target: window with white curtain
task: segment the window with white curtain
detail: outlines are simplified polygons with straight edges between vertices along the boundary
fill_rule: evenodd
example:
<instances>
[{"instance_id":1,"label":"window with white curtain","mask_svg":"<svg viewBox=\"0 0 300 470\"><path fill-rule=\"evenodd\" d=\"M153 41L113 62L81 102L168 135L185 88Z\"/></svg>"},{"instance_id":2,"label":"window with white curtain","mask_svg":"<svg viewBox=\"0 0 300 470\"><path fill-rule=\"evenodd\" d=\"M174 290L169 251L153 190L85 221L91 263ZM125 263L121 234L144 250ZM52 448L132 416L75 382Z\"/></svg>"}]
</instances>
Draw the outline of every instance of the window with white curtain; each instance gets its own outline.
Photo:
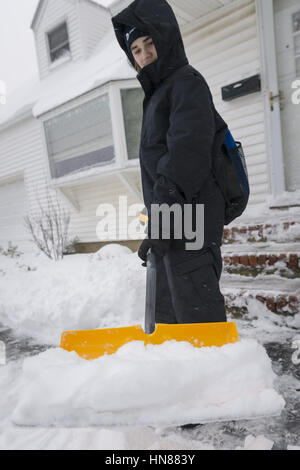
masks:
<instances>
[{"instance_id":1,"label":"window with white curtain","mask_svg":"<svg viewBox=\"0 0 300 470\"><path fill-rule=\"evenodd\" d=\"M45 133L52 178L58 178L76 172L95 167L109 165L115 161L115 156L109 100L108 94L103 95L74 108L44 122Z\"/></svg>"},{"instance_id":2,"label":"window with white curtain","mask_svg":"<svg viewBox=\"0 0 300 470\"><path fill-rule=\"evenodd\" d=\"M143 113L143 105L144 93L141 88L130 88L126 89L122 89L121 92L124 121L126 138L128 159L130 160L139 159L139 150L141 134L141 130Z\"/></svg>"}]
</instances>

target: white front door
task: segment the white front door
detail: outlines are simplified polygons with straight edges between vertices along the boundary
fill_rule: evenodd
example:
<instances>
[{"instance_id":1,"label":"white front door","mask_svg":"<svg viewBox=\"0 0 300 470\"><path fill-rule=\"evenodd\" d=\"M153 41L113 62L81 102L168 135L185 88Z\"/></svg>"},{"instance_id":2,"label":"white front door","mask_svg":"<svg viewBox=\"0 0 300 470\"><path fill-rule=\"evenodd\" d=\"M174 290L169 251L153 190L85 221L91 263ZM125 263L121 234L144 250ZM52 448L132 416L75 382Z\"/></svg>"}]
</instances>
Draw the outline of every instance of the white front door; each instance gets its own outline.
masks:
<instances>
[{"instance_id":1,"label":"white front door","mask_svg":"<svg viewBox=\"0 0 300 470\"><path fill-rule=\"evenodd\" d=\"M300 102L298 105L293 98L297 90L292 86L295 85L295 81L300 79L300 0L274 0L274 9L275 35L278 75L279 89L281 93L281 123L283 146L284 168L286 188L287 191L295 191L300 189Z\"/></svg>"}]
</instances>

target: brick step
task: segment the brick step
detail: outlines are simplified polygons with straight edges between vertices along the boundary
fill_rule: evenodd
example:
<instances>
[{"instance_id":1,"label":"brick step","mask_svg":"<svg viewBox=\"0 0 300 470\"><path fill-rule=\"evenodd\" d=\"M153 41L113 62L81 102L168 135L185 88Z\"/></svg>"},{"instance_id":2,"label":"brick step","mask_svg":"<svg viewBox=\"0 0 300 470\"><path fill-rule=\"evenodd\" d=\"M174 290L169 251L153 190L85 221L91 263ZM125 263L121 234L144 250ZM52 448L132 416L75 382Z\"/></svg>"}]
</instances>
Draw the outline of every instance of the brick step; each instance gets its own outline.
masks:
<instances>
[{"instance_id":1,"label":"brick step","mask_svg":"<svg viewBox=\"0 0 300 470\"><path fill-rule=\"evenodd\" d=\"M223 236L223 244L228 245L236 243L252 243L272 241L274 243L281 243L300 242L300 222L296 221L280 221L282 222L264 223L253 225L244 225L234 226L230 228L225 228Z\"/></svg>"},{"instance_id":2,"label":"brick step","mask_svg":"<svg viewBox=\"0 0 300 470\"><path fill-rule=\"evenodd\" d=\"M273 295L278 292L280 292L300 297L300 283L299 278L291 279L283 278L280 276L275 274L271 276L264 275L258 276L255 278L251 278L234 274L230 274L223 270L220 282L221 291L224 289L230 292L232 290L243 290L257 292L267 292Z\"/></svg>"},{"instance_id":3,"label":"brick step","mask_svg":"<svg viewBox=\"0 0 300 470\"><path fill-rule=\"evenodd\" d=\"M240 318L249 312L249 299L255 299L263 304L269 310L275 314L284 315L297 315L300 311L300 304L298 296L285 293L276 293L242 290L229 291L229 290L222 291L224 296L227 313L231 315L234 318Z\"/></svg>"},{"instance_id":4,"label":"brick step","mask_svg":"<svg viewBox=\"0 0 300 470\"><path fill-rule=\"evenodd\" d=\"M255 277L262 274L269 276L274 274L291 279L296 278L300 278L300 253L254 253L230 253L226 252L222 254L224 271L230 274L237 274L245 276Z\"/></svg>"},{"instance_id":5,"label":"brick step","mask_svg":"<svg viewBox=\"0 0 300 470\"><path fill-rule=\"evenodd\" d=\"M289 254L300 253L300 243L296 242L292 243L277 243L271 242L263 243L259 242L251 244L252 243L236 243L228 245L222 245L222 254L234 254L236 253L240 255L243 254L284 254L282 253Z\"/></svg>"}]
</instances>

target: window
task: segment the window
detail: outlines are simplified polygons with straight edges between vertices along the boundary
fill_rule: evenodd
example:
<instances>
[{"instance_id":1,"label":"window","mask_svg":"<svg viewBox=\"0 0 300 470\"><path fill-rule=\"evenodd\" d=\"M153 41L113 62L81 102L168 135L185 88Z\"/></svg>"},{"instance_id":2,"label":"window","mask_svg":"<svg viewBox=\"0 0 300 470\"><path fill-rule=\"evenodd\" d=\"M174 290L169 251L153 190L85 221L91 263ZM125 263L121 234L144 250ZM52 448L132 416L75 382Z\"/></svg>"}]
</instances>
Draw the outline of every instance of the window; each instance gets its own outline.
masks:
<instances>
[{"instance_id":1,"label":"window","mask_svg":"<svg viewBox=\"0 0 300 470\"><path fill-rule=\"evenodd\" d=\"M67 23L65 22L60 25L48 33L48 39L50 59L52 63L59 59L63 57L70 57L70 48L68 32L67 27Z\"/></svg>"},{"instance_id":2,"label":"window","mask_svg":"<svg viewBox=\"0 0 300 470\"><path fill-rule=\"evenodd\" d=\"M134 88L130 89L122 89L121 92L123 111L125 131L126 136L127 148L128 159L130 160L139 159L139 150L141 134L141 130L143 113L143 102L144 94L142 88Z\"/></svg>"},{"instance_id":3,"label":"window","mask_svg":"<svg viewBox=\"0 0 300 470\"><path fill-rule=\"evenodd\" d=\"M69 111L63 113L55 117L44 122L45 133L52 177L56 178L87 169L107 165L113 163L115 159L111 119L108 94L104 94Z\"/></svg>"},{"instance_id":4,"label":"window","mask_svg":"<svg viewBox=\"0 0 300 470\"><path fill-rule=\"evenodd\" d=\"M292 17L293 27L294 48L295 61L296 65L296 76L299 77L300 75L300 11L295 13L294 13Z\"/></svg>"},{"instance_id":5,"label":"window","mask_svg":"<svg viewBox=\"0 0 300 470\"><path fill-rule=\"evenodd\" d=\"M300 32L300 11L293 14L293 32Z\"/></svg>"}]
</instances>

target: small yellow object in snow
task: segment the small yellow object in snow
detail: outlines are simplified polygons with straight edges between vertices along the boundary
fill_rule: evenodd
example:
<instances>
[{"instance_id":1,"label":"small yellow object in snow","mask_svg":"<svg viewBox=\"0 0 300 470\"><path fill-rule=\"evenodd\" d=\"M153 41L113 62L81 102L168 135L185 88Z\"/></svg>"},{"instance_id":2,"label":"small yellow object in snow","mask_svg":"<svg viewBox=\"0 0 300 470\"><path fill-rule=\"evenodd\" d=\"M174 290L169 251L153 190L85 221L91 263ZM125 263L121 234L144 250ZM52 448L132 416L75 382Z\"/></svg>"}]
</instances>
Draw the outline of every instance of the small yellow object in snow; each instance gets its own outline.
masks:
<instances>
[{"instance_id":1,"label":"small yellow object in snow","mask_svg":"<svg viewBox=\"0 0 300 470\"><path fill-rule=\"evenodd\" d=\"M195 347L201 347L222 346L228 343L234 343L239 340L236 325L232 322L219 322L217 323L171 324L157 324L154 333L150 334L145 334L141 326L137 325L128 327L76 331L63 333L61 339L60 347L68 351L74 351L83 358L89 360L98 358L106 354L113 354L122 346L132 341L143 341L145 345L149 344L158 345L171 340L190 342Z\"/></svg>"},{"instance_id":2,"label":"small yellow object in snow","mask_svg":"<svg viewBox=\"0 0 300 470\"><path fill-rule=\"evenodd\" d=\"M139 213L139 221L143 224L148 224L148 212L146 207L144 207L144 209L140 212Z\"/></svg>"}]
</instances>

